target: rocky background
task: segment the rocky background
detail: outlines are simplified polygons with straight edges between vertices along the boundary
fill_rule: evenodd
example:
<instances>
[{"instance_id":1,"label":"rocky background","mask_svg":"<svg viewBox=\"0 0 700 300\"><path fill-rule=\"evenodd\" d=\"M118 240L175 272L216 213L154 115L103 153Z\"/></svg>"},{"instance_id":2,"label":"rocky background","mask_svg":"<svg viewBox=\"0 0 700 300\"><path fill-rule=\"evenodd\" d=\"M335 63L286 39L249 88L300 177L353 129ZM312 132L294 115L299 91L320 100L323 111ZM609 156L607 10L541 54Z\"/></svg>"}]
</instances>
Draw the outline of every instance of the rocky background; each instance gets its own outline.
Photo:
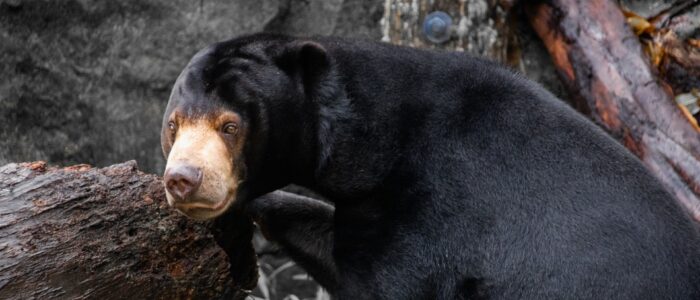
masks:
<instances>
[{"instance_id":1,"label":"rocky background","mask_svg":"<svg viewBox=\"0 0 700 300\"><path fill-rule=\"evenodd\" d=\"M163 111L176 77L194 53L211 43L245 34L263 31L305 36L316 35L332 35L386 41L420 47L434 47L417 32L399 32L399 36L391 36L389 19L396 28L411 28L422 22L425 12L411 14L411 7L399 5L411 1L359 0L12 0L0 0L0 148L0 166L12 162L44 160L52 164L65 165L80 163L103 166L135 159L143 171L161 174L165 164L160 148L159 135ZM505 10L514 0L456 0L443 10L460 11L466 20L458 41L449 42L446 48L488 56L509 65L514 69L539 82L563 99L569 98L555 72L547 52L517 8L506 14ZM255 296L268 299L322 299L328 297L299 268L279 255L278 250L261 239L255 238L261 259L261 280ZM621 4L643 16L670 5L671 0L623 0ZM700 8L691 15L700 20ZM696 26L689 34L698 34Z\"/></svg>"},{"instance_id":2,"label":"rocky background","mask_svg":"<svg viewBox=\"0 0 700 300\"><path fill-rule=\"evenodd\" d=\"M42 160L60 164L86 163L103 166L132 159L138 160L140 168L148 172L161 173L164 167L164 159L159 146L159 133L163 112L174 80L193 54L210 43L254 32L269 31L300 35L336 35L360 38L379 39L380 33L377 24L382 15L382 1L309 0L305 1L277 0L122 0L2 0L0 4L0 115L0 165L10 162Z\"/></svg>"}]
</instances>

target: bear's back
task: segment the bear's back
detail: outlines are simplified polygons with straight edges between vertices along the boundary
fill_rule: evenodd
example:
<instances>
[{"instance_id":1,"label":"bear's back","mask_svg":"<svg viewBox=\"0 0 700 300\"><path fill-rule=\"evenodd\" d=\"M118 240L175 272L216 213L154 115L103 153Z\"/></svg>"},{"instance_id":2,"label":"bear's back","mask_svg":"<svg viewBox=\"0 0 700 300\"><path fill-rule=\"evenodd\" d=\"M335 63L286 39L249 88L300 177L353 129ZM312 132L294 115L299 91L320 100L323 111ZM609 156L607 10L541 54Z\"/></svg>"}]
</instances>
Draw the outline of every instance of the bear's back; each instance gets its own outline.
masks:
<instances>
[{"instance_id":1,"label":"bear's back","mask_svg":"<svg viewBox=\"0 0 700 300\"><path fill-rule=\"evenodd\" d=\"M692 297L700 294L700 246L697 229L688 216L636 158L596 126L539 86L491 62L460 54L418 50L368 42L351 43L340 40L322 40L334 53L353 108L365 124L373 145L349 145L348 153L388 152L373 163L375 174L385 174L379 187L370 193L367 201L380 202L389 213L387 219L378 221L392 239L380 234L358 244L356 240L343 241L342 231L338 242L361 250L364 245L374 245L383 265L402 266L388 269L386 273L425 273L421 280L444 276L457 280L451 284L459 286L461 278L480 277L494 288L489 295L508 298L543 298L568 296L593 297L652 297L650 286L659 297ZM341 231L344 220L355 223L360 217L338 209ZM451 275L456 266L467 266ZM404 290L412 291L408 279ZM386 282L395 288L398 282Z\"/></svg>"}]
</instances>

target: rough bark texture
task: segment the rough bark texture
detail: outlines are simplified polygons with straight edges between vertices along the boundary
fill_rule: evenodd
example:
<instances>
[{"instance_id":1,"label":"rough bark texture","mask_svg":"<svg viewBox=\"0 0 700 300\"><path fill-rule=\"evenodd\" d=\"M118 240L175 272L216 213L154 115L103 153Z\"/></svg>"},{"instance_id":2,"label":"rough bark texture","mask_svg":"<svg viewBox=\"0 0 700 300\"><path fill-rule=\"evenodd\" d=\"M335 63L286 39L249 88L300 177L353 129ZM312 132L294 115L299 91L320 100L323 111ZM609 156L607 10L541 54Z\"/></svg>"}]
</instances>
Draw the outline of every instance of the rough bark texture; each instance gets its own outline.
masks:
<instances>
[{"instance_id":1,"label":"rough bark texture","mask_svg":"<svg viewBox=\"0 0 700 300\"><path fill-rule=\"evenodd\" d=\"M464 1L402 0L385 0L384 18L381 23L384 41L400 45L424 48L442 48L469 52L493 58L504 62L508 60L509 34L511 29L507 23L507 11L510 5L509 1L481 0ZM433 11L444 11L452 18L452 38L441 44L432 43L425 38L422 27L426 16Z\"/></svg>"},{"instance_id":2,"label":"rough bark texture","mask_svg":"<svg viewBox=\"0 0 700 300\"><path fill-rule=\"evenodd\" d=\"M550 58L538 37L533 33L519 9L511 9L514 5L514 0L393 0L384 0L384 14L380 24L382 31L382 40L394 44L422 48L443 49L453 51L462 51L479 56L484 56L508 65L540 83L562 99L568 99L566 91L557 76ZM451 18L450 38L441 44L433 43L426 38L422 27L427 15L437 11L445 12Z\"/></svg>"},{"instance_id":3,"label":"rough bark texture","mask_svg":"<svg viewBox=\"0 0 700 300\"><path fill-rule=\"evenodd\" d=\"M665 55L663 55L658 65L664 80L672 87L674 94L680 94L689 92L695 89L700 89L700 40L696 40L696 45L683 41L671 30L657 36L654 42L663 45Z\"/></svg>"},{"instance_id":4,"label":"rough bark texture","mask_svg":"<svg viewBox=\"0 0 700 300\"><path fill-rule=\"evenodd\" d=\"M101 169L94 169L84 164L60 169L47 167L43 162L18 164L10 164L0 167L0 299L185 299L240 298L243 294L238 288L253 289L256 281L256 268L249 234L236 248L241 259L233 278L229 273L226 253L216 244L205 223L195 223L173 212L165 202L162 184L157 176L140 173L133 161Z\"/></svg>"},{"instance_id":5,"label":"rough bark texture","mask_svg":"<svg viewBox=\"0 0 700 300\"><path fill-rule=\"evenodd\" d=\"M700 129L694 126L674 102L670 88L657 79L644 54L637 38L626 24L625 19L618 6L612 0L553 0L546 3L532 4L528 7L531 23L546 45L563 80L577 101L580 110L586 112L641 159L691 213L696 220L700 221Z\"/></svg>"}]
</instances>

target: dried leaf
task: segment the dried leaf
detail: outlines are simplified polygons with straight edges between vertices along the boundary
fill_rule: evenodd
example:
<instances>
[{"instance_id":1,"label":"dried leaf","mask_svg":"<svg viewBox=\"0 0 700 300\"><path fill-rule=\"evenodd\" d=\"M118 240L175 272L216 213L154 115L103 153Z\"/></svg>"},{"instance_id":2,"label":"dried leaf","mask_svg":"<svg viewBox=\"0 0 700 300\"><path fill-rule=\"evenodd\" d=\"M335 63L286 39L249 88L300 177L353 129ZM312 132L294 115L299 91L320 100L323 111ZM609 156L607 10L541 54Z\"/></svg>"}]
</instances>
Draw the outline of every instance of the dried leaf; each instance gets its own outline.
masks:
<instances>
[{"instance_id":1,"label":"dried leaf","mask_svg":"<svg viewBox=\"0 0 700 300\"><path fill-rule=\"evenodd\" d=\"M700 39L694 39L690 38L692 39L687 39L687 41L688 45L689 45L696 48L700 49Z\"/></svg>"},{"instance_id":2,"label":"dried leaf","mask_svg":"<svg viewBox=\"0 0 700 300\"><path fill-rule=\"evenodd\" d=\"M654 32L655 31L655 27L645 19L641 17L630 17L626 19L627 23L631 26L637 36L639 36L646 33L650 34Z\"/></svg>"},{"instance_id":3,"label":"dried leaf","mask_svg":"<svg viewBox=\"0 0 700 300\"><path fill-rule=\"evenodd\" d=\"M624 15L628 24L633 30L637 36L642 35L646 33L650 34L656 31L655 26L646 19L646 18L628 10L622 9Z\"/></svg>"},{"instance_id":4,"label":"dried leaf","mask_svg":"<svg viewBox=\"0 0 700 300\"><path fill-rule=\"evenodd\" d=\"M654 39L644 41L644 50L648 55L651 61L653 66L658 67L663 59L665 54L665 50L662 44Z\"/></svg>"}]
</instances>

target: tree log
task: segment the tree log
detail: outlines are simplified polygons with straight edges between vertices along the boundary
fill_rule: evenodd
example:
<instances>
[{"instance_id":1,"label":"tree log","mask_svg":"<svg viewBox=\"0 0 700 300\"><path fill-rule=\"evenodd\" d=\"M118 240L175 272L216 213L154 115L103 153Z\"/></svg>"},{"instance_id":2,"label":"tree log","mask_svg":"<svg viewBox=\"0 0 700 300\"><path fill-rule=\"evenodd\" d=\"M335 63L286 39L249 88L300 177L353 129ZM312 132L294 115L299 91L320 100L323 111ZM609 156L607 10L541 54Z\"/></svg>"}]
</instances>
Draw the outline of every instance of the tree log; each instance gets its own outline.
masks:
<instances>
[{"instance_id":1,"label":"tree log","mask_svg":"<svg viewBox=\"0 0 700 300\"><path fill-rule=\"evenodd\" d=\"M106 299L126 299L241 298L256 285L257 273L250 235L239 235L231 261L238 262L238 266L230 266L236 272L230 273L227 254L218 246L210 231L211 224L193 222L171 210L166 203L161 178L139 172L134 161L99 169L84 165L62 168L48 168L44 162L11 164L0 167L0 299L73 299L77 298Z\"/></svg>"},{"instance_id":2,"label":"tree log","mask_svg":"<svg viewBox=\"0 0 700 300\"><path fill-rule=\"evenodd\" d=\"M531 24L546 46L562 78L582 111L588 113L591 117L641 159L647 166L691 213L696 220L700 221L700 129L694 126L674 102L670 88L658 79L649 64L638 39L627 25L619 7L611 0L552 0L525 4Z\"/></svg>"},{"instance_id":3,"label":"tree log","mask_svg":"<svg viewBox=\"0 0 700 300\"><path fill-rule=\"evenodd\" d=\"M512 0L462 0L458 1L450 0L385 0L384 13L381 24L383 36L381 40L394 44L422 48L436 48L468 52L492 58L504 62L511 62L509 47L513 47L514 42L510 33L512 29L508 24L507 10L513 5ZM441 10L449 15L452 26L448 29L450 38L441 43L432 42L427 39L423 27L427 14Z\"/></svg>"}]
</instances>

